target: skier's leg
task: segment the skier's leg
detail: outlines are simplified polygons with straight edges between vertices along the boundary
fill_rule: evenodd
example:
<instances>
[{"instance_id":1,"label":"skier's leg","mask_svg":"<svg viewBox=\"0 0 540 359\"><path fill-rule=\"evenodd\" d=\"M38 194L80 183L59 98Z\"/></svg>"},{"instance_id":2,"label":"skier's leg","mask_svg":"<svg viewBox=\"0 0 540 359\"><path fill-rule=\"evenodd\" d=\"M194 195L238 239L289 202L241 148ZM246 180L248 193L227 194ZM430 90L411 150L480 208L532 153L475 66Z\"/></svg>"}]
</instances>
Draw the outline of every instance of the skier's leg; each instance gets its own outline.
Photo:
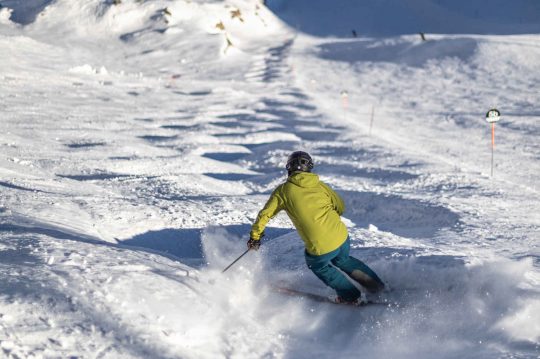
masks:
<instances>
[{"instance_id":1,"label":"skier's leg","mask_svg":"<svg viewBox=\"0 0 540 359\"><path fill-rule=\"evenodd\" d=\"M305 257L306 263L316 276L328 286L334 289L341 298L346 301L353 301L360 297L360 291L338 270L331 264L331 260L335 255L335 251L321 256L315 256L305 253Z\"/></svg>"},{"instance_id":2,"label":"skier's leg","mask_svg":"<svg viewBox=\"0 0 540 359\"><path fill-rule=\"evenodd\" d=\"M364 263L356 258L349 255L350 249L350 241L348 238L345 243L339 248L339 253L331 261L334 265L346 273L353 279L359 283L369 291L372 292L376 292L382 290L385 285L373 270Z\"/></svg>"}]
</instances>

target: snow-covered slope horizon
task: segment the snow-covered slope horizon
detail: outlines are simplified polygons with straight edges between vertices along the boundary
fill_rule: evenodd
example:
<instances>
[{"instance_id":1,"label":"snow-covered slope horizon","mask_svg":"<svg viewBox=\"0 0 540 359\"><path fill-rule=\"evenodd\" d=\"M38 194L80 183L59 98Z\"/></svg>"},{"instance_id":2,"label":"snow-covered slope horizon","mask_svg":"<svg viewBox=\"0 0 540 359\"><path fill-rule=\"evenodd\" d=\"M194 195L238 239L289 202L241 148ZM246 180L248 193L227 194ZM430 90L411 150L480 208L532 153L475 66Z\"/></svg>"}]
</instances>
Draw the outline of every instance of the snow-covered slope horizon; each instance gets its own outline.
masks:
<instances>
[{"instance_id":1,"label":"snow-covered slope horizon","mask_svg":"<svg viewBox=\"0 0 540 359\"><path fill-rule=\"evenodd\" d=\"M321 0L266 0L268 7L275 11L277 15L291 27L303 32L318 36L352 37L357 36L383 37L423 33L430 34L470 34L495 35L538 34L540 30L540 4L534 0L518 0L510 2L502 0L493 1L477 0L409 0L400 1L386 0L357 1L353 0L343 0L336 2Z\"/></svg>"},{"instance_id":2,"label":"snow-covered slope horizon","mask_svg":"<svg viewBox=\"0 0 540 359\"><path fill-rule=\"evenodd\" d=\"M411 0L406 3L345 1L331 12L324 1L281 1L211 0L55 0L0 0L0 356L18 358L94 357L99 358L358 358L538 358L540 347L539 191L540 153L538 112L540 72L539 9L534 1L499 2L493 7L478 1ZM314 156L316 172L344 197L353 254L373 267L390 288L378 299L389 305L360 308L342 307L284 296L271 290L278 283L324 295L332 295L305 266L302 243L284 213L270 223L262 250L247 255L224 275L219 272L243 252L252 221L274 187L285 179L284 163L289 152L304 149ZM491 129L484 116L494 106L503 113L495 133L494 172L491 176ZM402 16L391 24L374 19L391 19L398 11ZM356 15L363 25L350 28ZM486 30L490 17L498 23Z\"/></svg>"}]
</instances>

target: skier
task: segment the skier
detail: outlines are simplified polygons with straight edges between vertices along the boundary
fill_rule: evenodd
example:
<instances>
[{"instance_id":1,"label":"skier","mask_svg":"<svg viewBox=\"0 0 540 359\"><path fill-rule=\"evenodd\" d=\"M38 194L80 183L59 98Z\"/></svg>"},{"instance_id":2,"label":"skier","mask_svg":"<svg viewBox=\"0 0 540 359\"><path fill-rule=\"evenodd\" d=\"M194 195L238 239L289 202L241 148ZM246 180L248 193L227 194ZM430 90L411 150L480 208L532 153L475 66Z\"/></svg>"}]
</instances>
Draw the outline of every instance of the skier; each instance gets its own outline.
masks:
<instances>
[{"instance_id":1,"label":"skier","mask_svg":"<svg viewBox=\"0 0 540 359\"><path fill-rule=\"evenodd\" d=\"M260 246L265 227L269 220L282 210L285 210L305 244L305 260L307 265L319 279L337 292L336 302L356 304L360 302L361 293L349 280L346 275L359 283L370 292L376 292L384 289L384 284L372 269L361 261L349 255L350 247L350 241L347 229L339 216L345 211L344 202L337 193L319 179L318 175L310 172L314 166L311 156L307 153L302 151L295 151L288 158L286 166L288 177L285 183L278 186L273 192L264 207L259 213L252 227L247 245L249 249L258 250Z\"/></svg>"}]
</instances>

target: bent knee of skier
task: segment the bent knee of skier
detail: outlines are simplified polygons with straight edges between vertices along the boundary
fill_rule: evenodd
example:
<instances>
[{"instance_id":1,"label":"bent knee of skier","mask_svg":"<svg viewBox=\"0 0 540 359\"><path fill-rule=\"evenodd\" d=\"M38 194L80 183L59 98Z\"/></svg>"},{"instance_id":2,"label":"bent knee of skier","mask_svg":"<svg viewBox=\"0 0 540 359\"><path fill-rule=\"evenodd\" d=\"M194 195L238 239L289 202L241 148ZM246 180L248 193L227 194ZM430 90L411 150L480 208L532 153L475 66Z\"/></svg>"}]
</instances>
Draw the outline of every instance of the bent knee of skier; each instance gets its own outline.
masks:
<instances>
[{"instance_id":1,"label":"bent knee of skier","mask_svg":"<svg viewBox=\"0 0 540 359\"><path fill-rule=\"evenodd\" d=\"M336 291L336 293L346 301L353 301L360 297L361 294L359 290L348 280L344 274L339 271L334 267L329 264L324 266L315 268L311 267L310 268L317 277L328 286Z\"/></svg>"},{"instance_id":2,"label":"bent knee of skier","mask_svg":"<svg viewBox=\"0 0 540 359\"><path fill-rule=\"evenodd\" d=\"M356 281L364 287L370 292L374 293L380 291L384 289L385 285L374 272L372 276L358 269L355 269L350 273L350 277Z\"/></svg>"}]
</instances>

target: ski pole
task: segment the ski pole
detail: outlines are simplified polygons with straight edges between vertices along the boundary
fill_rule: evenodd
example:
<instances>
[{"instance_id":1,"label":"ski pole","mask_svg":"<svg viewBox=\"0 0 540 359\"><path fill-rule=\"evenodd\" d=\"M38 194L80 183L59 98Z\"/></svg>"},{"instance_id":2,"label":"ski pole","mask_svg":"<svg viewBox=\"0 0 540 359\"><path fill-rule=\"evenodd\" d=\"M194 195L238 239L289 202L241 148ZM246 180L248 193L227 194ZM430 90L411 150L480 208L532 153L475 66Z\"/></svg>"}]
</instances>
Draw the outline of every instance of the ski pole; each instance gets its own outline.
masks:
<instances>
[{"instance_id":1,"label":"ski pole","mask_svg":"<svg viewBox=\"0 0 540 359\"><path fill-rule=\"evenodd\" d=\"M223 273L225 272L231 267L238 261L246 254L252 249L250 248L249 248L243 253L235 260L225 268L222 272Z\"/></svg>"}]
</instances>

